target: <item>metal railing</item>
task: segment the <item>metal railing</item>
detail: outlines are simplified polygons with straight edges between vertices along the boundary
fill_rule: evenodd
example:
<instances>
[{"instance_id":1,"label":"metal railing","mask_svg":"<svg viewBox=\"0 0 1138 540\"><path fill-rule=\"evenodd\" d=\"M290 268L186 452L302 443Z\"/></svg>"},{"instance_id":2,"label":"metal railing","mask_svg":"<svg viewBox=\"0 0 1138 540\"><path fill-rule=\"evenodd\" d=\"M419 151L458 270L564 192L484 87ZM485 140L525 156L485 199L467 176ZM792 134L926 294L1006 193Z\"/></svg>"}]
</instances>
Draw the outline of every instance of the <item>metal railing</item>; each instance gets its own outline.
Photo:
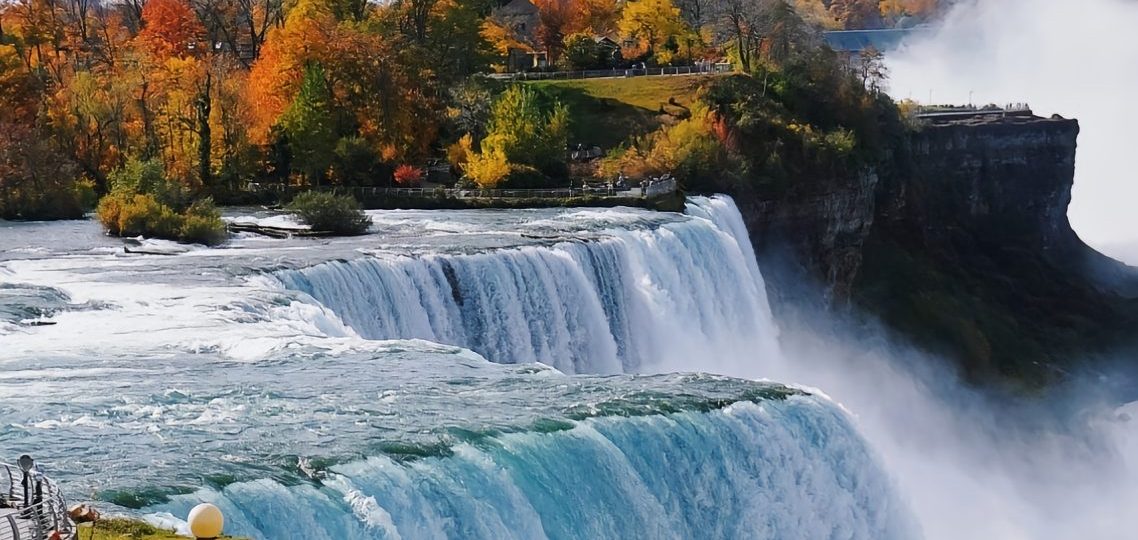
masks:
<instances>
[{"instance_id":1,"label":"metal railing","mask_svg":"<svg viewBox=\"0 0 1138 540\"><path fill-rule=\"evenodd\" d=\"M621 198L636 197L655 197L676 191L679 187L674 177L649 182L644 189L634 189L614 190L603 188L512 189L414 188L386 187L321 187L307 188L282 184L248 183L245 190L255 193L274 193L283 194L304 191L308 189L351 193L359 197L396 196L410 198L444 198L467 199L485 198L494 199L520 199L524 198L545 199L557 199L586 196Z\"/></svg>"},{"instance_id":2,"label":"metal railing","mask_svg":"<svg viewBox=\"0 0 1138 540\"><path fill-rule=\"evenodd\" d=\"M918 106L914 114L919 118L953 117L962 116L997 115L1008 115L1017 116L1034 114L1028 103L1011 103L1004 106L988 106L978 107L973 105L955 106Z\"/></svg>"},{"instance_id":3,"label":"metal railing","mask_svg":"<svg viewBox=\"0 0 1138 540\"><path fill-rule=\"evenodd\" d=\"M710 63L701 65L685 66L645 68L617 68L598 70L585 70L544 72L540 71L496 74L489 75L492 78L503 80L537 81L550 80L565 80L602 78L649 76L668 76L725 73L732 71L732 65L728 63Z\"/></svg>"},{"instance_id":4,"label":"metal railing","mask_svg":"<svg viewBox=\"0 0 1138 540\"><path fill-rule=\"evenodd\" d=\"M667 178L650 182L643 187L643 196L647 198L651 198L672 193L678 189L678 184L676 178Z\"/></svg>"},{"instance_id":5,"label":"metal railing","mask_svg":"<svg viewBox=\"0 0 1138 540\"><path fill-rule=\"evenodd\" d=\"M46 540L56 533L64 540L75 540L77 530L68 513L63 496L57 485L36 468L25 472L18 467L6 464L1 464L7 477L8 487L5 493L0 494L0 540Z\"/></svg>"}]
</instances>

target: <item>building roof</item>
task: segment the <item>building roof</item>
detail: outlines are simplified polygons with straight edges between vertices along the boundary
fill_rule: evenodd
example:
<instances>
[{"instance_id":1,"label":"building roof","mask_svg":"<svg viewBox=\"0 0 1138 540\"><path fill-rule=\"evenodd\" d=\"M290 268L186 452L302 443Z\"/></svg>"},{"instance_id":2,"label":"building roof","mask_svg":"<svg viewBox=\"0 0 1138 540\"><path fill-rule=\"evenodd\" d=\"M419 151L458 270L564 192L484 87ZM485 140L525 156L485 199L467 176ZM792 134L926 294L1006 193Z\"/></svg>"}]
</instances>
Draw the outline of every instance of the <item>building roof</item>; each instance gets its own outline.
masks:
<instances>
[{"instance_id":1,"label":"building roof","mask_svg":"<svg viewBox=\"0 0 1138 540\"><path fill-rule=\"evenodd\" d=\"M611 47L619 47L620 45L617 41L607 36L598 35L594 35L593 38L596 44Z\"/></svg>"},{"instance_id":2,"label":"building roof","mask_svg":"<svg viewBox=\"0 0 1138 540\"><path fill-rule=\"evenodd\" d=\"M886 51L896 49L906 37L919 33L923 29L919 27L913 28L901 28L874 30L857 30L824 32L822 37L833 50L841 52L858 52L872 47L880 51Z\"/></svg>"}]
</instances>

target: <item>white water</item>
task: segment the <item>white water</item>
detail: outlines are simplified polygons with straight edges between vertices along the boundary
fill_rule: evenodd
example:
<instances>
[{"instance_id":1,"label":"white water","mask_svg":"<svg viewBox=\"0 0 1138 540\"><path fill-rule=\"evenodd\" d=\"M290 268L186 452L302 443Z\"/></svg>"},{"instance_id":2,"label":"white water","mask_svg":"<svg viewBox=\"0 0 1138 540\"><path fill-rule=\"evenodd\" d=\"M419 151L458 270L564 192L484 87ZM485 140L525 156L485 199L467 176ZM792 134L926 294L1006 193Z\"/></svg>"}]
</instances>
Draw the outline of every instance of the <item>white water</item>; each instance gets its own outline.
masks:
<instances>
[{"instance_id":1,"label":"white water","mask_svg":"<svg viewBox=\"0 0 1138 540\"><path fill-rule=\"evenodd\" d=\"M182 497L154 509L182 516L200 499L216 502L239 531L257 531L257 537L325 539L384 538L802 538L907 539L915 532L908 515L845 418L831 406L813 399L793 398L783 403L738 403L720 411L634 418L604 418L579 423L573 429L550 434L519 433L500 436L487 446L459 445L451 455L401 464L381 456L332 468L320 486L303 485L289 488L268 480L237 484L221 492L209 491Z\"/></svg>"},{"instance_id":2,"label":"white water","mask_svg":"<svg viewBox=\"0 0 1138 540\"><path fill-rule=\"evenodd\" d=\"M28 300L18 299L0 334L0 395L5 396L0 443L6 456L34 446L43 463L75 491L138 507L157 521L173 524L198 499L215 500L227 513L231 532L267 539L476 537L501 538L753 537L758 538L912 538L917 535L908 510L846 414L821 395L797 395L769 384L705 376L570 376L525 362L541 361L570 373L709 371L760 376L780 360L777 331L740 217L729 198L693 199L689 218L626 210L531 213L378 213L376 237L331 242L238 240L226 250L199 250L172 257L121 257L104 248L54 251L18 245L1 257L0 280L21 291L33 285L60 291L19 293L49 307L41 317L54 326L23 326ZM467 350L406 339L419 338L473 348L499 364L488 363Z\"/></svg>"},{"instance_id":3,"label":"white water","mask_svg":"<svg viewBox=\"0 0 1138 540\"><path fill-rule=\"evenodd\" d=\"M615 231L612 238L599 243L558 245L480 255L341 262L281 275L282 282L311 293L365 336L398 336L404 320L428 321L418 336L471 347L500 362L538 358L573 372L700 370L802 383L822 388L859 415L859 426L885 461L929 538L1071 538L1088 531L1099 538L1126 538L1138 525L1125 509L1135 500L1135 431L1126 418L1098 406L1067 420L1077 403L1034 408L1001 419L984 397L962 388L948 371L920 368L938 362L908 349L887 346L876 329L866 327L855 333L817 334L830 326L816 321L805 328L791 320L782 322L793 330L785 339L782 353L765 339L781 333L769 315L764 289L746 285L762 282L738 214L729 198L694 199L687 212L704 220L695 224L670 224L657 231ZM499 309L456 310L454 298L467 298L469 287L507 300L501 304L533 306L529 314L514 319L538 322L499 329L518 332L517 338L487 346L476 332L439 333L439 322L454 321L448 328L482 328L512 315ZM550 340L545 320L567 321L554 327L570 336L603 337L604 364L587 363L598 357L571 338ZM559 314L575 306L607 317L609 334ZM391 277L448 265L455 270L450 279L407 280ZM690 294L725 305L682 309L659 309L668 302L685 301ZM528 277L550 267L568 278L553 282ZM413 293L433 286L443 289L428 302L418 302ZM413 292L397 302L376 295L376 290ZM631 265L624 261L640 259L653 250L656 263ZM761 315L740 325L735 312ZM713 336L709 329L727 330ZM651 336L645 343L633 337ZM616 359L607 356L615 347Z\"/></svg>"},{"instance_id":4,"label":"white water","mask_svg":"<svg viewBox=\"0 0 1138 540\"><path fill-rule=\"evenodd\" d=\"M629 210L509 213L376 213L376 236L334 241L237 240L225 250L199 250L171 257L123 257L96 235L86 240L74 224L30 225L35 234L0 236L0 396L0 451L11 456L31 449L71 491L141 508L151 519L175 525L197 499L214 500L226 510L232 532L263 538L630 537L881 538L1130 538L1138 526L1134 512L1138 439L1127 411L1065 403L1008 411L956 385L951 373L914 369L934 361L883 341L872 327L831 333L821 321L774 320L740 217L729 198L696 198L687 218ZM536 360L572 373L708 371L802 383L823 388L857 417L853 420L819 393L789 396L768 384L705 376L569 376L528 362ZM416 337L474 348L498 364L461 348L412 340ZM55 325L26 326L30 318Z\"/></svg>"},{"instance_id":5,"label":"white water","mask_svg":"<svg viewBox=\"0 0 1138 540\"><path fill-rule=\"evenodd\" d=\"M368 339L416 338L468 347L494 361L506 363L544 362L568 373L600 373L705 371L747 376L760 376L759 366L778 357L777 331L768 305L765 288L740 217L729 198L697 198L689 206L696 219L640 230L612 229L604 241L570 242L468 255L430 255L422 257L367 257L326 263L300 270L279 272L277 276L286 287L311 295Z\"/></svg>"}]
</instances>

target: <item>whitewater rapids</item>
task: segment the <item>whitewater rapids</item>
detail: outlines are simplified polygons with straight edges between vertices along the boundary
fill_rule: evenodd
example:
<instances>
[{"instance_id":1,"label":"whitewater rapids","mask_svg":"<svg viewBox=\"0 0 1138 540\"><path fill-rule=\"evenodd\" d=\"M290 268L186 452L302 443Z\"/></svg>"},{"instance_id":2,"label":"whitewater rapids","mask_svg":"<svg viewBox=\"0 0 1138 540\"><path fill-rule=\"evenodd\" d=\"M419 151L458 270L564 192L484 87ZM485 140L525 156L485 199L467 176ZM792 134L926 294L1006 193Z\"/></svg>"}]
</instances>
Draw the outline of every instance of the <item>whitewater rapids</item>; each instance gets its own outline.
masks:
<instances>
[{"instance_id":1,"label":"whitewater rapids","mask_svg":"<svg viewBox=\"0 0 1138 540\"><path fill-rule=\"evenodd\" d=\"M372 236L328 241L237 239L226 250L201 249L170 257L122 255L113 243L76 223L10 225L2 230L0 265L0 389L3 450L10 455L30 448L71 493L88 494L174 527L198 500L215 501L227 514L228 532L263 539L439 538L911 538L920 535L910 513L846 412L815 391L720 376L667 374L695 372L758 376L779 354L778 333L741 219L730 198L691 198L686 216L627 209L521 212L378 212Z\"/></svg>"}]
</instances>

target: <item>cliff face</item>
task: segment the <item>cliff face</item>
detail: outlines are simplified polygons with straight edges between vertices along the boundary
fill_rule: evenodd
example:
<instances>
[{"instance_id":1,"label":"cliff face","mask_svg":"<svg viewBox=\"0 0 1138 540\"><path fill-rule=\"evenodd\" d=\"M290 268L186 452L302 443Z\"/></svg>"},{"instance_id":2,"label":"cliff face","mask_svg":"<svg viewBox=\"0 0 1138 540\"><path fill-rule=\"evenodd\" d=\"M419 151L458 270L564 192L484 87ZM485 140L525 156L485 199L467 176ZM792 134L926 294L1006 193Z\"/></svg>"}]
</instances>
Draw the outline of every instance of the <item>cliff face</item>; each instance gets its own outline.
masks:
<instances>
[{"instance_id":1,"label":"cliff face","mask_svg":"<svg viewBox=\"0 0 1138 540\"><path fill-rule=\"evenodd\" d=\"M1133 271L1091 250L1072 230L1066 216L1073 183L1078 123L1073 120L1024 116L935 119L906 138L879 169L850 179L813 182L771 198L744 194L741 205L761 258L798 261L790 270L774 271L772 287L780 290L803 276L819 281L827 292L826 300L840 304L851 302L878 316L906 338L956 360L965 374L982 381L995 376L1031 385L1048 383L1071 368L1071 359L1125 345L1138 328L1137 286Z\"/></svg>"},{"instance_id":2,"label":"cliff face","mask_svg":"<svg viewBox=\"0 0 1138 540\"><path fill-rule=\"evenodd\" d=\"M874 222L879 176L875 171L866 171L851 179L831 179L797 185L776 198L757 196L744 196L738 201L757 251L769 255L777 252L789 254L789 259L800 266L799 270L824 284L827 298L849 298L850 288L861 264L863 244ZM775 293L780 294L786 289L781 287Z\"/></svg>"},{"instance_id":3,"label":"cliff face","mask_svg":"<svg viewBox=\"0 0 1138 540\"><path fill-rule=\"evenodd\" d=\"M918 228L929 245L946 245L962 229L987 234L996 242L1009 242L1036 249L1068 251L1082 247L1067 218L1074 172L1078 122L1073 120L1013 116L933 123L911 137L911 169L890 182L881 193L884 203L881 214L883 219Z\"/></svg>"}]
</instances>

